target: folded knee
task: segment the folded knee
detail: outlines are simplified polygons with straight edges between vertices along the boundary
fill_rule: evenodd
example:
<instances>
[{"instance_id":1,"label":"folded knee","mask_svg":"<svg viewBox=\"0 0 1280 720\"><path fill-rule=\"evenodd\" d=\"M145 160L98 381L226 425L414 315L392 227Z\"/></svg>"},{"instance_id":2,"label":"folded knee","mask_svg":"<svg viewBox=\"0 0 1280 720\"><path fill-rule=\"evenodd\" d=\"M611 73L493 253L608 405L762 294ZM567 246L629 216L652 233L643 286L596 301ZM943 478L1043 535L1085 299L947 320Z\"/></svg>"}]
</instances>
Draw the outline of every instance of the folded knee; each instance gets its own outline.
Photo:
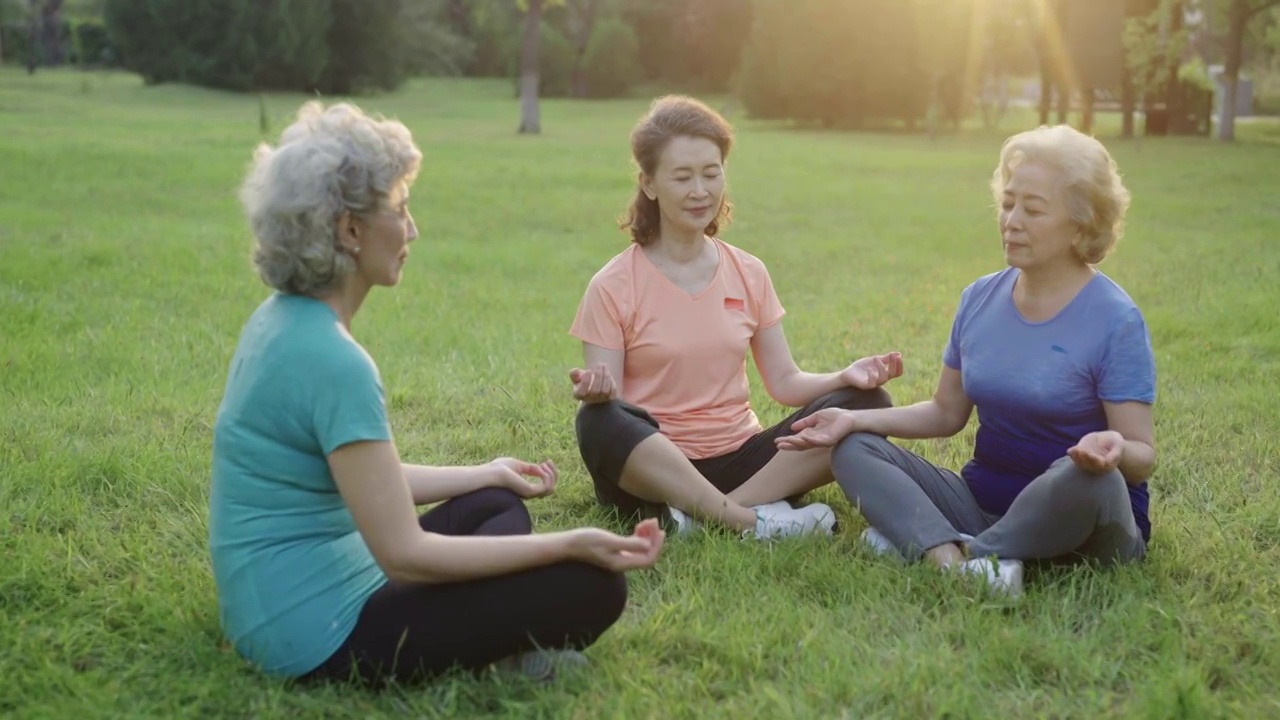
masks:
<instances>
[{"instance_id":1,"label":"folded knee","mask_svg":"<svg viewBox=\"0 0 1280 720\"><path fill-rule=\"evenodd\" d=\"M504 487L486 487L473 491L470 495L485 504L492 507L507 508L524 505L523 499L514 491Z\"/></svg>"},{"instance_id":2,"label":"folded knee","mask_svg":"<svg viewBox=\"0 0 1280 720\"><path fill-rule=\"evenodd\" d=\"M596 446L607 441L609 434L609 429L624 419L625 413L619 401L614 400L604 403L582 404L577 413L575 421L575 428L578 440L580 446L587 447Z\"/></svg>"},{"instance_id":3,"label":"folded knee","mask_svg":"<svg viewBox=\"0 0 1280 720\"><path fill-rule=\"evenodd\" d=\"M1051 466L1049 472L1054 477L1053 494L1054 503L1087 503L1103 505L1113 502L1122 502L1128 504L1128 485L1118 468L1102 474L1091 473L1080 468L1068 457L1064 456Z\"/></svg>"},{"instance_id":4,"label":"folded knee","mask_svg":"<svg viewBox=\"0 0 1280 720\"><path fill-rule=\"evenodd\" d=\"M624 574L607 570L590 564L576 563L571 571L577 576L571 586L579 588L580 595L576 600L580 602L583 608L583 615L593 618L601 631L616 622L621 616L626 606L628 597L628 584Z\"/></svg>"},{"instance_id":5,"label":"folded knee","mask_svg":"<svg viewBox=\"0 0 1280 720\"><path fill-rule=\"evenodd\" d=\"M832 452L832 462L851 462L869 454L880 455L883 444L889 442L883 437L875 434L863 432L856 432L848 435L836 444Z\"/></svg>"}]
</instances>

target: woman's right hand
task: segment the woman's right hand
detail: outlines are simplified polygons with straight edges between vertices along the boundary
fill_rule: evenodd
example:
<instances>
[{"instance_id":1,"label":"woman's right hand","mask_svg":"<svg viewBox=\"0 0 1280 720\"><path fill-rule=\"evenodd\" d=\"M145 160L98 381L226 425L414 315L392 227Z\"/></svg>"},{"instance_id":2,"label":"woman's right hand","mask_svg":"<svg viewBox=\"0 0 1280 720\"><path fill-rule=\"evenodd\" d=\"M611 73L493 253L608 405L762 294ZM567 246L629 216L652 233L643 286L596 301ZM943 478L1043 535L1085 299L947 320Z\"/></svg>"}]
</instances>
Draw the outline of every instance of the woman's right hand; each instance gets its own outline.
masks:
<instances>
[{"instance_id":1,"label":"woman's right hand","mask_svg":"<svg viewBox=\"0 0 1280 720\"><path fill-rule=\"evenodd\" d=\"M819 447L832 447L845 437L857 430L857 411L835 408L827 408L797 420L791 427L795 434L777 438L775 443L780 450L801 451Z\"/></svg>"},{"instance_id":2,"label":"woman's right hand","mask_svg":"<svg viewBox=\"0 0 1280 720\"><path fill-rule=\"evenodd\" d=\"M597 404L609 402L617 396L617 387L606 364L600 364L591 369L585 369L575 368L570 371L570 379L574 386L573 394L576 399L588 404Z\"/></svg>"},{"instance_id":3,"label":"woman's right hand","mask_svg":"<svg viewBox=\"0 0 1280 720\"><path fill-rule=\"evenodd\" d=\"M597 528L583 528L567 532L569 556L573 559L588 563L616 572L621 572L653 566L664 544L665 534L659 527L656 518L643 521L636 526L633 536L625 537Z\"/></svg>"}]
</instances>

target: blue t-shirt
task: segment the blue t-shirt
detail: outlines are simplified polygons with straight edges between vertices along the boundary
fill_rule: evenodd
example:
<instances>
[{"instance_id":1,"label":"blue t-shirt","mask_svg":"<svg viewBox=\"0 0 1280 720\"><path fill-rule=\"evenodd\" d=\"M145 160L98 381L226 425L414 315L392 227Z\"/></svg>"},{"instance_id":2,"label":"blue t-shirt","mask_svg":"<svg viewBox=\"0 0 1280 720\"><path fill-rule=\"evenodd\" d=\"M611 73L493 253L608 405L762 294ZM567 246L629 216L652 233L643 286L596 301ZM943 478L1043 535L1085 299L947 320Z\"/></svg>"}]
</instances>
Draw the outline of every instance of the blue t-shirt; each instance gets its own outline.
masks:
<instances>
[{"instance_id":1,"label":"blue t-shirt","mask_svg":"<svg viewBox=\"0 0 1280 720\"><path fill-rule=\"evenodd\" d=\"M391 439L380 376L372 359L346 331L331 308L316 299L276 293L259 305L244 327L232 361L214 432L209 542L222 628L239 653L269 674L298 677L318 666L342 644L353 628L366 599L387 581L359 533L330 473L325 456L352 441Z\"/></svg>"},{"instance_id":2,"label":"blue t-shirt","mask_svg":"<svg viewBox=\"0 0 1280 720\"><path fill-rule=\"evenodd\" d=\"M1122 288L1099 271L1056 317L1041 323L1027 322L1017 310L1011 295L1020 270L1010 268L978 279L963 291L943 360L946 366L960 371L965 392L975 405L979 421L973 456L961 473L981 507L991 514L1003 515L1018 494L1087 433L1109 429L1102 401L1155 403L1155 361L1148 330L1139 308ZM1146 482L1128 488L1135 520L1144 538L1149 540L1148 491Z\"/></svg>"}]
</instances>

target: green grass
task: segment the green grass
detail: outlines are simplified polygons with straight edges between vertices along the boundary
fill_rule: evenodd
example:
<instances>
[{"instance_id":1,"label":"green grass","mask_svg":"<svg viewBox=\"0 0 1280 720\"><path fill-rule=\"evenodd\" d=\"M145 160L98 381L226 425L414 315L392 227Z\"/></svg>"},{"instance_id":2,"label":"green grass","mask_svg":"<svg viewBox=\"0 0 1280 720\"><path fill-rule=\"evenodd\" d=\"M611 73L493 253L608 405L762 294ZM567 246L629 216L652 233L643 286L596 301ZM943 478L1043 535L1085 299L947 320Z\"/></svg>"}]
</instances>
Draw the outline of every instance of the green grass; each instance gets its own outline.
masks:
<instances>
[{"instance_id":1,"label":"green grass","mask_svg":"<svg viewBox=\"0 0 1280 720\"><path fill-rule=\"evenodd\" d=\"M1112 146L1136 198L1127 236L1102 268L1129 290L1149 318L1158 354L1160 468L1152 483L1154 536L1148 563L1107 573L1085 568L1032 575L1021 603L998 603L921 567L901 569L869 557L855 543L863 524L834 487L813 494L838 509L844 528L834 539L761 545L714 537L672 540L656 570L631 575L631 603L622 620L590 652L595 672L545 688L461 678L378 694L334 687L304 689L258 677L221 642L205 541L211 427L238 330L265 293L248 265L249 239L234 195L259 134L257 99L177 87L145 88L131 76L0 71L0 687L0 713L17 717L628 717L1275 717L1280 666L1280 425L1274 405L1280 389L1280 202L1276 198L1280 124L1241 125L1242 141L1229 147L1202 139L1119 140L1110 116L1099 133ZM565 474L557 496L532 505L540 529L612 522L597 509L574 445L567 369L580 360L568 327L586 281L625 242L613 222L632 190L626 135L645 102L544 103L544 136L520 138L508 83L425 81L361 105L405 120L427 156L413 205L422 233L401 287L372 294L354 329L381 366L400 450L410 462L472 463L503 454L555 459ZM902 350L908 373L891 387L900 404L931 393L955 301L968 281L1002 266L986 182L1002 137L1030 120L1012 117L1001 130L938 138L790 131L735 116L741 135L729 168L737 220L724 237L765 259L788 311L787 332L802 368L827 371L872 351ZM912 445L929 458L958 468L972 439L973 425L961 437ZM267 98L277 133L302 96ZM768 400L752 372L758 412L770 424L787 413Z\"/></svg>"}]
</instances>

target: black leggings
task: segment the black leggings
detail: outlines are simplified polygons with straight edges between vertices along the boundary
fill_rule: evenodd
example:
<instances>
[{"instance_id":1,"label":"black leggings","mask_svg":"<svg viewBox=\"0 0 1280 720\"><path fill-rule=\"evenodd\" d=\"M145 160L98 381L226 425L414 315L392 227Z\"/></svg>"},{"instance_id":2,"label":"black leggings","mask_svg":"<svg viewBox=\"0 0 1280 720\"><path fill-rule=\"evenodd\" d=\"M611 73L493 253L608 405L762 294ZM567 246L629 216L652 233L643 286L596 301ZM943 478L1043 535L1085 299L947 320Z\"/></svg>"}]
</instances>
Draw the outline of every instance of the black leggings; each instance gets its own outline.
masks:
<instances>
[{"instance_id":1,"label":"black leggings","mask_svg":"<svg viewBox=\"0 0 1280 720\"><path fill-rule=\"evenodd\" d=\"M625 576L579 562L563 562L509 574L466 582L430 584L389 581L366 601L352 634L332 656L303 679L359 680L377 685L393 678L399 683L417 681L455 668L478 670L501 658L536 648L584 648L594 643L621 615L627 599ZM531 533L531 520L519 496L508 490L487 487L450 500L420 516L420 525L425 531L448 535L515 535Z\"/></svg>"}]
</instances>

